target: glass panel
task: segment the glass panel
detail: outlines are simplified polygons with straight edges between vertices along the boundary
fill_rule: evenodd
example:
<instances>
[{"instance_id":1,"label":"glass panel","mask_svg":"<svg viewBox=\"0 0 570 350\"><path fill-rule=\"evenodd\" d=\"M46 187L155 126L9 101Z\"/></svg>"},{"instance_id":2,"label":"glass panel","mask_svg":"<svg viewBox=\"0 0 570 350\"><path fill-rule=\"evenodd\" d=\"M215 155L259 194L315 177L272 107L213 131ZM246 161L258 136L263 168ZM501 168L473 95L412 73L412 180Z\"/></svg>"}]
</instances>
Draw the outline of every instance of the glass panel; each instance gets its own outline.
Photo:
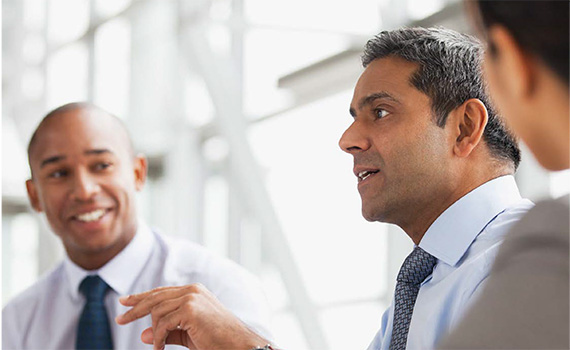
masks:
<instances>
[{"instance_id":1,"label":"glass panel","mask_svg":"<svg viewBox=\"0 0 570 350\"><path fill-rule=\"evenodd\" d=\"M13 219L10 226L9 231L2 234L10 234L11 246L10 252L11 256L10 267L11 275L10 284L10 297L19 293L36 281L38 273L38 238L39 230L37 221L28 213L16 215ZM5 298L9 296L2 296Z\"/></svg>"},{"instance_id":2,"label":"glass panel","mask_svg":"<svg viewBox=\"0 0 570 350\"><path fill-rule=\"evenodd\" d=\"M291 99L287 91L279 90L277 86L279 78L301 68L319 61L346 48L349 44L347 38L334 35L319 33L285 31L266 29L253 29L245 36L244 61L244 107L246 115L263 116L277 111L291 104Z\"/></svg>"},{"instance_id":3,"label":"glass panel","mask_svg":"<svg viewBox=\"0 0 570 350\"><path fill-rule=\"evenodd\" d=\"M224 21L229 20L232 13L232 0L211 0L211 2L209 14L212 19L219 21Z\"/></svg>"},{"instance_id":4,"label":"glass panel","mask_svg":"<svg viewBox=\"0 0 570 350\"><path fill-rule=\"evenodd\" d=\"M222 57L230 55L231 43L231 33L228 27L224 25L214 23L209 25L207 33L208 39L209 44L213 54Z\"/></svg>"},{"instance_id":5,"label":"glass panel","mask_svg":"<svg viewBox=\"0 0 570 350\"><path fill-rule=\"evenodd\" d=\"M352 119L348 113L351 92L344 92L253 126L250 133L252 148L264 171L267 186L279 219L291 245L295 259L302 268L302 276L313 299L324 304L337 301L364 298L378 298L385 291L386 242L385 225L368 223L361 217L361 203L356 187L356 179L352 172L352 157L342 152L338 146L339 138Z\"/></svg>"},{"instance_id":6,"label":"glass panel","mask_svg":"<svg viewBox=\"0 0 570 350\"><path fill-rule=\"evenodd\" d=\"M275 341L279 348L286 349L305 350L309 350L304 335L296 318L291 312L287 312L274 315L271 324Z\"/></svg>"},{"instance_id":7,"label":"glass panel","mask_svg":"<svg viewBox=\"0 0 570 350\"><path fill-rule=\"evenodd\" d=\"M79 42L66 47L56 52L48 61L47 98L48 110L63 104L75 101L87 100L87 50L83 43Z\"/></svg>"},{"instance_id":8,"label":"glass panel","mask_svg":"<svg viewBox=\"0 0 570 350\"><path fill-rule=\"evenodd\" d=\"M22 55L26 64L39 65L42 63L45 58L46 45L45 44L44 37L39 33L33 34L29 33L23 43L22 51Z\"/></svg>"},{"instance_id":9,"label":"glass panel","mask_svg":"<svg viewBox=\"0 0 570 350\"><path fill-rule=\"evenodd\" d=\"M263 282L264 289L273 313L282 312L290 305L289 296L287 292L287 289L279 272L274 265L265 264L262 269L261 273L259 275Z\"/></svg>"},{"instance_id":10,"label":"glass panel","mask_svg":"<svg viewBox=\"0 0 570 350\"><path fill-rule=\"evenodd\" d=\"M58 45L78 38L85 33L89 25L89 0L51 0L49 3L48 37L51 44Z\"/></svg>"},{"instance_id":11,"label":"glass panel","mask_svg":"<svg viewBox=\"0 0 570 350\"><path fill-rule=\"evenodd\" d=\"M2 195L17 198L26 198L25 180L29 178L29 168L27 162L26 146L24 144L25 141L20 138L16 125L12 117L4 115L2 119Z\"/></svg>"},{"instance_id":12,"label":"glass panel","mask_svg":"<svg viewBox=\"0 0 570 350\"><path fill-rule=\"evenodd\" d=\"M273 28L278 27L293 28L304 31L325 31L360 34L368 34L376 32L379 27L378 5L376 0L331 1L323 0L314 0L310 1L300 0L276 1L254 0L246 0L245 12L246 18L254 24L262 24Z\"/></svg>"},{"instance_id":13,"label":"glass panel","mask_svg":"<svg viewBox=\"0 0 570 350\"><path fill-rule=\"evenodd\" d=\"M29 68L23 72L22 77L21 85L22 93L23 97L30 101L38 100L43 96L44 80L44 76L42 68Z\"/></svg>"},{"instance_id":14,"label":"glass panel","mask_svg":"<svg viewBox=\"0 0 570 350\"><path fill-rule=\"evenodd\" d=\"M220 176L212 176L207 180L205 189L204 222L204 240L203 244L209 249L223 256L227 256L227 251L228 243L227 239L228 225L228 213L227 209L228 199L228 185L225 179Z\"/></svg>"},{"instance_id":15,"label":"glass panel","mask_svg":"<svg viewBox=\"0 0 570 350\"><path fill-rule=\"evenodd\" d=\"M442 9L444 5L443 0L407 0L407 8L410 18L415 20L424 18Z\"/></svg>"},{"instance_id":16,"label":"glass panel","mask_svg":"<svg viewBox=\"0 0 570 350\"><path fill-rule=\"evenodd\" d=\"M132 2L132 0L111 0L113 1L105 0L96 0L96 7L97 15L102 18L106 18L115 15L120 12L126 9Z\"/></svg>"},{"instance_id":17,"label":"glass panel","mask_svg":"<svg viewBox=\"0 0 570 350\"><path fill-rule=\"evenodd\" d=\"M45 30L45 23L46 7L47 1L43 0L24 0L23 4L24 4L23 12L24 20L24 24L27 30L40 32Z\"/></svg>"},{"instance_id":18,"label":"glass panel","mask_svg":"<svg viewBox=\"0 0 570 350\"><path fill-rule=\"evenodd\" d=\"M187 119L193 126L201 126L209 122L211 122L214 116L214 107L208 90L203 80L200 76L190 73L188 73L185 79L185 93L183 101L184 102Z\"/></svg>"},{"instance_id":19,"label":"glass panel","mask_svg":"<svg viewBox=\"0 0 570 350\"><path fill-rule=\"evenodd\" d=\"M123 18L117 18L102 25L95 33L95 87L94 102L101 107L122 118L126 117L128 106L129 97L130 61L130 26L128 21Z\"/></svg>"},{"instance_id":20,"label":"glass panel","mask_svg":"<svg viewBox=\"0 0 570 350\"><path fill-rule=\"evenodd\" d=\"M553 198L556 198L570 193L570 170L564 170L562 171L554 172L550 174L550 180L551 184L550 189L550 193Z\"/></svg>"},{"instance_id":21,"label":"glass panel","mask_svg":"<svg viewBox=\"0 0 570 350\"><path fill-rule=\"evenodd\" d=\"M331 350L360 349L366 349L379 329L381 324L381 316L386 306L378 302L363 302L358 304L331 308L322 312L321 317L329 345Z\"/></svg>"}]
</instances>

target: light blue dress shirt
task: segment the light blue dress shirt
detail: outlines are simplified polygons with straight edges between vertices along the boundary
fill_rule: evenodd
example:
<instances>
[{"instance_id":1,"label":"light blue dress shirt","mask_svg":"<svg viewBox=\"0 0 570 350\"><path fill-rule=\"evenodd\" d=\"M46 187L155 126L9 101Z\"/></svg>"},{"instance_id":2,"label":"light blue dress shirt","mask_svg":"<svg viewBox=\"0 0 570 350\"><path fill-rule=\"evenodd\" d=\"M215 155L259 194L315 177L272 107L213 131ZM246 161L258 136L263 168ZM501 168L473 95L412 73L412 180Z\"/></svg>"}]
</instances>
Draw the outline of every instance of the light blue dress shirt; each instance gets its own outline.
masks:
<instances>
[{"instance_id":1,"label":"light blue dress shirt","mask_svg":"<svg viewBox=\"0 0 570 350\"><path fill-rule=\"evenodd\" d=\"M433 349L438 342L459 320L476 297L488 275L500 244L512 225L520 219L534 205L531 201L521 198L513 176L502 176L486 183L473 190L457 201L438 217L426 232L419 245L424 250L438 259L432 274L422 283L416 301L408 333L407 349ZM381 320L381 327L367 350L388 350L390 345L394 311L393 299L391 305L384 313Z\"/></svg>"}]
</instances>

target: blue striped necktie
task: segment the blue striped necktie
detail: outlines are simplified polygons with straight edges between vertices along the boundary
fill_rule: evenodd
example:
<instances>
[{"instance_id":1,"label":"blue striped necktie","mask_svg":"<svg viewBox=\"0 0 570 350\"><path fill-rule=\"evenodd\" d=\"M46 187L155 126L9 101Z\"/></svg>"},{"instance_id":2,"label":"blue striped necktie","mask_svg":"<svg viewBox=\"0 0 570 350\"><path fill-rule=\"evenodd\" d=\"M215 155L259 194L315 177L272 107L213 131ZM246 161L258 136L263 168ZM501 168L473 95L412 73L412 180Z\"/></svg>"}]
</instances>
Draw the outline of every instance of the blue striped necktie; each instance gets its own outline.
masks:
<instances>
[{"instance_id":1,"label":"blue striped necktie","mask_svg":"<svg viewBox=\"0 0 570 350\"><path fill-rule=\"evenodd\" d=\"M408 256L405 260L398 274L395 293L394 314L393 326L390 346L389 350L402 350L406 349L407 339L410 323L416 299L420 288L420 284L431 274L436 263L437 259L417 246Z\"/></svg>"},{"instance_id":2,"label":"blue striped necktie","mask_svg":"<svg viewBox=\"0 0 570 350\"><path fill-rule=\"evenodd\" d=\"M109 320L104 303L104 298L106 293L110 288L98 275L86 276L79 286L79 290L86 298L86 302L79 320L76 343L76 349L113 349Z\"/></svg>"}]
</instances>

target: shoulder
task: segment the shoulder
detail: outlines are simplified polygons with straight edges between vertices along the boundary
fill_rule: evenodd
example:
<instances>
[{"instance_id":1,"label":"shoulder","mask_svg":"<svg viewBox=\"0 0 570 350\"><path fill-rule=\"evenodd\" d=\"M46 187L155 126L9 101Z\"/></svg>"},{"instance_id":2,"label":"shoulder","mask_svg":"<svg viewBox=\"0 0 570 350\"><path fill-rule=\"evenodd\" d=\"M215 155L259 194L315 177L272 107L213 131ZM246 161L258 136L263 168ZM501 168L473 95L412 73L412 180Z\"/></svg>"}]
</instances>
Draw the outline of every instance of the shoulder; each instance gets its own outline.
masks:
<instances>
[{"instance_id":1,"label":"shoulder","mask_svg":"<svg viewBox=\"0 0 570 350\"><path fill-rule=\"evenodd\" d=\"M493 239L498 241L502 241L509 230L527 214L536 205L528 199L520 199L508 207L492 219L484 229L482 233L477 239Z\"/></svg>"},{"instance_id":2,"label":"shoulder","mask_svg":"<svg viewBox=\"0 0 570 350\"><path fill-rule=\"evenodd\" d=\"M570 214L569 210L568 195L558 199L542 201L538 203L535 207L526 213L516 225L512 229L507 242L531 240L535 243L550 241L568 241L569 219ZM537 238L539 242L535 242Z\"/></svg>"},{"instance_id":3,"label":"shoulder","mask_svg":"<svg viewBox=\"0 0 570 350\"><path fill-rule=\"evenodd\" d=\"M267 337L272 338L266 328L269 315L267 300L262 285L257 277L236 263L209 250L204 247L185 239L165 236L154 232L161 247L164 261L163 272L165 285L179 285L199 283L204 285L210 291L230 310L248 325Z\"/></svg>"},{"instance_id":4,"label":"shoulder","mask_svg":"<svg viewBox=\"0 0 570 350\"><path fill-rule=\"evenodd\" d=\"M155 232L156 238L160 243L164 250L165 260L165 268L170 272L167 278L174 284L199 282L206 285L210 289L230 284L236 281L256 283L257 279L252 274L236 263L227 258L215 253L200 245L187 239L168 236Z\"/></svg>"},{"instance_id":5,"label":"shoulder","mask_svg":"<svg viewBox=\"0 0 570 350\"><path fill-rule=\"evenodd\" d=\"M34 312L38 309L38 305L49 300L49 292L55 288L60 288L63 284L61 280L63 277L63 264L60 264L42 276L39 280L12 299L2 310L3 324L7 324L12 323L12 327L19 327L20 323L23 327L30 322L27 321L34 316Z\"/></svg>"},{"instance_id":6,"label":"shoulder","mask_svg":"<svg viewBox=\"0 0 570 350\"><path fill-rule=\"evenodd\" d=\"M469 348L568 348L569 238L569 214L568 197L540 202L512 227L500 249L489 279L468 315L461 322L449 338L439 346L444 349Z\"/></svg>"},{"instance_id":7,"label":"shoulder","mask_svg":"<svg viewBox=\"0 0 570 350\"><path fill-rule=\"evenodd\" d=\"M524 215L518 223L514 225L507 236L497 259L496 268L499 269L519 259L523 262L534 264L538 262L543 264L548 263L568 267L569 229L570 215L568 201L568 195L559 199L542 201Z\"/></svg>"},{"instance_id":8,"label":"shoulder","mask_svg":"<svg viewBox=\"0 0 570 350\"><path fill-rule=\"evenodd\" d=\"M20 305L22 306L38 299L48 290L58 286L60 281L63 277L63 264L61 263L54 268L43 275L32 285L16 296L6 305L5 309L16 305Z\"/></svg>"},{"instance_id":9,"label":"shoulder","mask_svg":"<svg viewBox=\"0 0 570 350\"><path fill-rule=\"evenodd\" d=\"M560 198L538 202L536 206L523 217L520 224L515 228L520 229L526 227L533 229L543 230L547 231L554 230L558 231L568 229L569 223L569 196L565 196Z\"/></svg>"}]
</instances>

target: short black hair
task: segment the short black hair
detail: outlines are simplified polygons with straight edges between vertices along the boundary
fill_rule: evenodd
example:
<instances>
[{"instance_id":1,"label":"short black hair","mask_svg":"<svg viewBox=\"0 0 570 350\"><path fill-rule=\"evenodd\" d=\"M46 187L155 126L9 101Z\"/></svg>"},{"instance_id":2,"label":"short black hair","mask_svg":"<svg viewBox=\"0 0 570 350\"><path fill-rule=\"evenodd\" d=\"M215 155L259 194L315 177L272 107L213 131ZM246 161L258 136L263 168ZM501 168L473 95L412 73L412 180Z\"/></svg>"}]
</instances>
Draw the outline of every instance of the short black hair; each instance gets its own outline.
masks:
<instances>
[{"instance_id":1,"label":"short black hair","mask_svg":"<svg viewBox=\"0 0 570 350\"><path fill-rule=\"evenodd\" d=\"M123 121L116 116L89 102L72 102L58 107L52 110L44 116L34 131L28 144L27 150L28 160L31 161L32 149L37 141L40 129L47 121L57 116L60 116L68 112L80 109L87 110L91 110L106 114L113 118L118 123L119 127L125 134L127 141L128 152L134 157L134 149L132 141L127 128ZM30 171L31 169L31 163L30 165Z\"/></svg>"},{"instance_id":2,"label":"short black hair","mask_svg":"<svg viewBox=\"0 0 570 350\"><path fill-rule=\"evenodd\" d=\"M539 57L561 79L567 83L569 82L569 44L570 38L569 19L570 3L566 0L550 1L546 0L540 1L480 1L476 1L480 16L483 32L492 26L497 24L504 25L523 49ZM489 41L490 53L494 53L494 44Z\"/></svg>"},{"instance_id":3,"label":"short black hair","mask_svg":"<svg viewBox=\"0 0 570 350\"><path fill-rule=\"evenodd\" d=\"M417 71L411 75L410 83L416 88L430 97L435 118L437 125L441 127L445 126L449 113L469 99L475 98L480 100L486 107L488 112L488 121L483 134L483 139L493 156L498 159L512 162L516 171L521 159L520 150L515 137L508 129L503 119L497 115L489 97L482 73L482 65L484 50L479 40L471 36L440 27L426 28L409 28L405 27L390 31L383 31L367 42L362 57L362 63L365 68L374 60L390 56L395 56L420 65Z\"/></svg>"}]
</instances>

